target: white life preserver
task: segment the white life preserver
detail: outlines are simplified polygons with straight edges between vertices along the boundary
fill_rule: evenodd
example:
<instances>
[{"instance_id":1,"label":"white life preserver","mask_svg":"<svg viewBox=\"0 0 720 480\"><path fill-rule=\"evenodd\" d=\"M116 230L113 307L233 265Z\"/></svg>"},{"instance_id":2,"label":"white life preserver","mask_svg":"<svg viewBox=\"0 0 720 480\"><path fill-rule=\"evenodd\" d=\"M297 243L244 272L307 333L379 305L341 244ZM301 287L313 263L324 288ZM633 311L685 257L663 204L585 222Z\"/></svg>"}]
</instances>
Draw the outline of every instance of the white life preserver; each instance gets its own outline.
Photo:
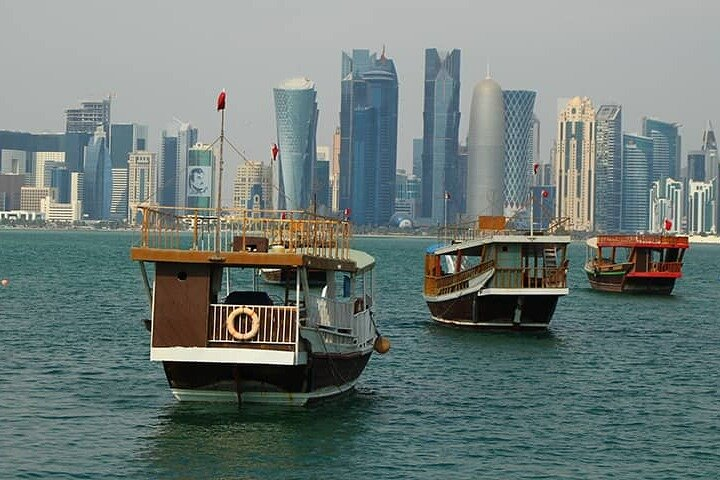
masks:
<instances>
[{"instance_id":1,"label":"white life preserver","mask_svg":"<svg viewBox=\"0 0 720 480\"><path fill-rule=\"evenodd\" d=\"M260 320L258 314L251 308L243 306L235 309L228 315L226 322L227 329L231 336L237 340L243 341L251 339L257 335L260 327ZM234 323L236 318L241 315L248 315L252 320L252 325L250 330L244 333L240 333L235 327Z\"/></svg>"}]
</instances>

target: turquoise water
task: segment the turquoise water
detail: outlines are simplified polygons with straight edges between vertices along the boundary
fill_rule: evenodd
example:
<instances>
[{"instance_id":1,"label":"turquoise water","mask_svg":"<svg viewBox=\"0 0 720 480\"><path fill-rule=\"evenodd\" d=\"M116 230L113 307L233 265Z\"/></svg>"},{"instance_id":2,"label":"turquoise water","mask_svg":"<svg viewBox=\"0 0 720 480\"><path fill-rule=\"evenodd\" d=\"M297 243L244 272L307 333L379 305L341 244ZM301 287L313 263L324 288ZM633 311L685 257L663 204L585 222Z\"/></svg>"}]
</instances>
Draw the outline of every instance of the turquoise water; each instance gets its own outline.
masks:
<instances>
[{"instance_id":1,"label":"turquoise water","mask_svg":"<svg viewBox=\"0 0 720 480\"><path fill-rule=\"evenodd\" d=\"M0 277L11 281L0 293L0 478L363 478L720 478L720 325L718 315L720 276L720 246L693 245L686 258L684 274L671 297L622 296L591 291L582 273L584 246L571 245L570 296L560 300L549 334L531 335L455 331L432 324L421 296L423 252L430 240L360 238L353 245L377 256L378 325L394 344L389 355L373 356L353 396L311 408L288 409L179 404L172 398L160 365L149 361L149 335L139 321L149 314L137 267L127 255L134 237L131 233L97 232L0 231Z\"/></svg>"}]
</instances>

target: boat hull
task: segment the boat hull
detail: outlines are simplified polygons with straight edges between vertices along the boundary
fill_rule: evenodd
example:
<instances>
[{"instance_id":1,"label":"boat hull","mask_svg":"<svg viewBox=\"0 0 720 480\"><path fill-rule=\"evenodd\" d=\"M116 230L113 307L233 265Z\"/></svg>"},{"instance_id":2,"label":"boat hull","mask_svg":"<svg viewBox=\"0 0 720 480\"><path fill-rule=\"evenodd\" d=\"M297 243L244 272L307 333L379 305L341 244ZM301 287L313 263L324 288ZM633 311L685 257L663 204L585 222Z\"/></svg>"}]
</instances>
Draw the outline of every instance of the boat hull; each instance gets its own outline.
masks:
<instances>
[{"instance_id":1,"label":"boat hull","mask_svg":"<svg viewBox=\"0 0 720 480\"><path fill-rule=\"evenodd\" d=\"M233 402L251 403L297 405L303 405L345 394L353 389L358 378L366 366L372 352L345 355L310 355L307 365L284 366L278 365L237 364L190 362L163 362L165 373L174 396L181 401L210 401Z\"/></svg>"},{"instance_id":2,"label":"boat hull","mask_svg":"<svg viewBox=\"0 0 720 480\"><path fill-rule=\"evenodd\" d=\"M634 276L630 276L626 274L617 275L600 274L586 270L587 277L592 288L599 291L618 293L630 293L647 294L670 295L674 287L676 278L660 277L656 276L650 277Z\"/></svg>"},{"instance_id":3,"label":"boat hull","mask_svg":"<svg viewBox=\"0 0 720 480\"><path fill-rule=\"evenodd\" d=\"M433 320L441 324L455 327L484 330L542 330L547 329L556 307L558 299L562 294L546 294L518 292L519 293L485 294L472 293L454 300L438 301L426 297L426 301L431 313Z\"/></svg>"}]
</instances>

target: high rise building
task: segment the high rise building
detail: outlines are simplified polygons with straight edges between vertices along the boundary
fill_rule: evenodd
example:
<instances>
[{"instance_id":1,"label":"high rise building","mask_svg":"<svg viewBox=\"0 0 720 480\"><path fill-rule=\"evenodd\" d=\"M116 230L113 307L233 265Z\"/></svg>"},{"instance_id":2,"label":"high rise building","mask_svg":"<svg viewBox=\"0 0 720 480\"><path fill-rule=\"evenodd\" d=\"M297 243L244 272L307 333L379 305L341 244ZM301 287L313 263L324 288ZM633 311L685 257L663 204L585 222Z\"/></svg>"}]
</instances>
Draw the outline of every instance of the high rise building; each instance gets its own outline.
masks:
<instances>
[{"instance_id":1,"label":"high rise building","mask_svg":"<svg viewBox=\"0 0 720 480\"><path fill-rule=\"evenodd\" d=\"M129 175L128 166L117 168L112 168L111 172L112 182L110 213L109 219L124 221L128 219L128 202L129 198L128 185L128 179Z\"/></svg>"},{"instance_id":2,"label":"high rise building","mask_svg":"<svg viewBox=\"0 0 720 480\"><path fill-rule=\"evenodd\" d=\"M397 155L398 78L393 60L386 57L383 51L379 57L368 50L353 50L352 57L343 51L342 58L341 104L340 193L339 209L351 208L353 222L359 225L386 225L394 210Z\"/></svg>"},{"instance_id":3,"label":"high rise building","mask_svg":"<svg viewBox=\"0 0 720 480\"><path fill-rule=\"evenodd\" d=\"M540 156L540 122L536 115L533 113L530 132L530 139L528 145L530 150L529 156L530 164L533 165L537 163L541 163Z\"/></svg>"},{"instance_id":4,"label":"high rise building","mask_svg":"<svg viewBox=\"0 0 720 480\"><path fill-rule=\"evenodd\" d=\"M37 188L39 187L21 186L20 203L20 209L26 211L31 211L38 212L42 211L41 206L41 201L46 198L53 200L55 199L55 189L48 187Z\"/></svg>"},{"instance_id":5,"label":"high rise building","mask_svg":"<svg viewBox=\"0 0 720 480\"><path fill-rule=\"evenodd\" d=\"M688 180L699 181L706 181L706 152L699 150L697 151L690 151L687 155L687 173L686 177Z\"/></svg>"},{"instance_id":6,"label":"high rise building","mask_svg":"<svg viewBox=\"0 0 720 480\"><path fill-rule=\"evenodd\" d=\"M188 154L187 174L184 181L186 194L187 195L184 204L187 208L214 208L214 202L213 196L215 181L215 156L212 147L209 145L198 143L189 149Z\"/></svg>"},{"instance_id":7,"label":"high rise building","mask_svg":"<svg viewBox=\"0 0 720 480\"><path fill-rule=\"evenodd\" d=\"M504 214L504 197L503 193L505 150L505 109L501 86L488 76L474 87L469 118L467 184L467 203L466 214L472 218L482 215L500 216Z\"/></svg>"},{"instance_id":8,"label":"high rise building","mask_svg":"<svg viewBox=\"0 0 720 480\"><path fill-rule=\"evenodd\" d=\"M330 157L330 148L326 146L318 146L317 149L313 186L313 195L312 204L316 212L320 213L327 214L331 208L331 194L330 171L331 158Z\"/></svg>"},{"instance_id":9,"label":"high rise building","mask_svg":"<svg viewBox=\"0 0 720 480\"><path fill-rule=\"evenodd\" d=\"M653 181L660 180L668 177L675 178L679 178L680 169L681 147L681 139L679 133L679 124L666 122L652 118L647 117L643 117L643 136L653 139L653 159L651 167L650 180Z\"/></svg>"},{"instance_id":10,"label":"high rise building","mask_svg":"<svg viewBox=\"0 0 720 480\"><path fill-rule=\"evenodd\" d=\"M24 183L24 175L20 174L0 173L0 211L20 210L21 200L21 189Z\"/></svg>"},{"instance_id":11,"label":"high rise building","mask_svg":"<svg viewBox=\"0 0 720 480\"><path fill-rule=\"evenodd\" d=\"M272 171L270 166L258 161L253 161L249 160L238 166L233 186L233 207L251 210L258 209L271 209L272 194L271 190L272 186Z\"/></svg>"},{"instance_id":12,"label":"high rise building","mask_svg":"<svg viewBox=\"0 0 720 480\"><path fill-rule=\"evenodd\" d=\"M341 141L340 128L337 127L333 135L332 155L330 176L331 188L331 210L335 212L339 211L340 189L340 149Z\"/></svg>"},{"instance_id":13,"label":"high rise building","mask_svg":"<svg viewBox=\"0 0 720 480\"><path fill-rule=\"evenodd\" d=\"M595 137L594 133L595 113L591 100L586 97L573 97L559 114L557 137L554 162L555 184L557 188L555 212L556 217L569 217L570 229L578 231L591 231L594 226Z\"/></svg>"},{"instance_id":14,"label":"high rise building","mask_svg":"<svg viewBox=\"0 0 720 480\"><path fill-rule=\"evenodd\" d=\"M101 125L98 125L94 135L85 148L84 189L84 214L90 219L97 220L108 219L110 215L112 180L112 173L110 157L106 142L105 133Z\"/></svg>"},{"instance_id":15,"label":"high rise building","mask_svg":"<svg viewBox=\"0 0 720 480\"><path fill-rule=\"evenodd\" d=\"M458 204L456 195L457 185L457 168L458 140L460 117L459 103L460 91L460 50L455 49L450 52L440 52L435 48L425 50L424 108L423 115L423 141L421 157L422 169L421 173L422 189L422 217L431 219L434 224L444 223L446 213L449 218L456 218L458 211Z\"/></svg>"},{"instance_id":16,"label":"high rise building","mask_svg":"<svg viewBox=\"0 0 720 480\"><path fill-rule=\"evenodd\" d=\"M127 180L128 190L128 215L127 220L129 224L134 225L141 220L138 210L138 206L157 204L157 153L142 151L133 151L128 156Z\"/></svg>"},{"instance_id":17,"label":"high rise building","mask_svg":"<svg viewBox=\"0 0 720 480\"><path fill-rule=\"evenodd\" d=\"M34 186L41 187L51 186L50 184L52 176L52 172L56 169L65 166L65 152L34 152L34 172L31 177L34 177Z\"/></svg>"},{"instance_id":18,"label":"high rise building","mask_svg":"<svg viewBox=\"0 0 720 480\"><path fill-rule=\"evenodd\" d=\"M317 94L314 83L306 78L295 78L286 81L272 90L274 95L279 153L276 161L273 181L276 198L275 204L279 209L304 210L310 208L313 195L313 177L316 159L316 134L318 117Z\"/></svg>"},{"instance_id":19,"label":"high rise building","mask_svg":"<svg viewBox=\"0 0 720 480\"><path fill-rule=\"evenodd\" d=\"M653 162L653 142L652 138L627 133L623 134L622 163L621 219L620 230L626 232L643 232L648 230L650 174Z\"/></svg>"},{"instance_id":20,"label":"high rise building","mask_svg":"<svg viewBox=\"0 0 720 480\"><path fill-rule=\"evenodd\" d=\"M81 133L90 136L94 136L98 126L102 127L104 135L103 139L107 148L110 148L111 132L110 128L111 112L111 99L109 95L108 98L100 101L88 101L82 102L80 108L70 109L66 109L66 133Z\"/></svg>"},{"instance_id":21,"label":"high rise building","mask_svg":"<svg viewBox=\"0 0 720 480\"><path fill-rule=\"evenodd\" d=\"M422 170L422 160L423 142L423 138L413 138L413 147L412 154L413 156L412 173L415 177L421 178Z\"/></svg>"},{"instance_id":22,"label":"high rise building","mask_svg":"<svg viewBox=\"0 0 720 480\"><path fill-rule=\"evenodd\" d=\"M717 215L717 205L716 200L717 196L715 192L716 186L714 181L697 182L690 180L688 184L687 230L689 234L713 234L717 233L717 225L716 221Z\"/></svg>"},{"instance_id":23,"label":"high rise building","mask_svg":"<svg viewBox=\"0 0 720 480\"><path fill-rule=\"evenodd\" d=\"M58 167L53 169L52 170L49 186L55 189L57 193L57 201L60 203L70 203L71 193L71 173L66 167Z\"/></svg>"},{"instance_id":24,"label":"high rise building","mask_svg":"<svg viewBox=\"0 0 720 480\"><path fill-rule=\"evenodd\" d=\"M177 188L177 183L176 179L178 162L178 140L177 136L168 136L167 131L163 131L161 136L160 155L158 169L158 189L159 203L164 206L176 206Z\"/></svg>"},{"instance_id":25,"label":"high rise building","mask_svg":"<svg viewBox=\"0 0 720 480\"><path fill-rule=\"evenodd\" d=\"M503 97L505 116L505 154L503 187L504 209L504 216L513 217L517 212L526 208L528 204L530 183L530 176L532 172L534 146L533 141L534 116L533 112L536 92L525 90L504 90L502 93Z\"/></svg>"},{"instance_id":26,"label":"high rise building","mask_svg":"<svg viewBox=\"0 0 720 480\"><path fill-rule=\"evenodd\" d=\"M186 185L188 172L188 162L189 150L197 143L198 135L198 130L192 127L190 123L178 122L178 130L173 136L166 131L162 132L158 170L158 196L162 205L182 208L186 206L185 202L187 195Z\"/></svg>"},{"instance_id":27,"label":"high rise building","mask_svg":"<svg viewBox=\"0 0 720 480\"><path fill-rule=\"evenodd\" d=\"M704 131L703 134L701 150L705 153L705 158L706 162L705 167L705 180L711 180L718 176L719 168L718 163L720 159L718 156L718 147L712 123L709 120L707 127Z\"/></svg>"},{"instance_id":28,"label":"high rise building","mask_svg":"<svg viewBox=\"0 0 720 480\"><path fill-rule=\"evenodd\" d=\"M396 176L396 189L395 214L401 214L411 219L415 218L418 212L418 206L420 199L421 183L420 178L412 174L408 175L404 169L398 169Z\"/></svg>"},{"instance_id":29,"label":"high rise building","mask_svg":"<svg viewBox=\"0 0 720 480\"><path fill-rule=\"evenodd\" d=\"M602 233L610 233L620 231L620 220L622 179L621 175L622 157L622 107L618 105L603 105L596 111L595 134L596 169L595 178L595 230Z\"/></svg>"},{"instance_id":30,"label":"high rise building","mask_svg":"<svg viewBox=\"0 0 720 480\"><path fill-rule=\"evenodd\" d=\"M113 169L120 168L127 168L129 159L127 158L131 152L147 150L148 126L131 123L125 124L112 124L111 127L112 144L111 149L111 160Z\"/></svg>"},{"instance_id":31,"label":"high rise building","mask_svg":"<svg viewBox=\"0 0 720 480\"><path fill-rule=\"evenodd\" d=\"M662 181L655 181L651 183L649 202L649 231L655 233L661 233L666 232L677 233L682 231L682 224L684 216L684 207L685 194L682 181L675 180L671 178L667 178ZM666 221L670 220L670 229L666 228Z\"/></svg>"}]
</instances>

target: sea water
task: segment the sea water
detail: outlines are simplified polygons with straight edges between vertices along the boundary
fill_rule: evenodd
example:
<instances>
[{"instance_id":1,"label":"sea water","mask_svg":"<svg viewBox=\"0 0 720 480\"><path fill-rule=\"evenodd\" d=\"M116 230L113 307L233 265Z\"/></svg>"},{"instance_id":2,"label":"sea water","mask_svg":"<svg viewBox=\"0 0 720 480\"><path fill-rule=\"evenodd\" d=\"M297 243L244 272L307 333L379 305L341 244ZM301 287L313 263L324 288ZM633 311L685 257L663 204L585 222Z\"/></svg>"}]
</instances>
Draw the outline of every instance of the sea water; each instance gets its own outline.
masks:
<instances>
[{"instance_id":1,"label":"sea water","mask_svg":"<svg viewBox=\"0 0 720 480\"><path fill-rule=\"evenodd\" d=\"M486 333L455 330L433 324L422 298L424 248L434 239L356 238L352 245L376 256L376 319L381 332L392 340L392 350L384 356L373 355L352 396L309 408L276 408L230 404L179 404L171 395L160 363L149 362L149 335L140 321L150 315L138 268L129 258L129 249L138 236L130 232L22 231L0 230L0 277L10 280L0 293L0 478L220 478L224 479L309 478L720 478L720 245L693 245L687 253L683 273L671 297L633 296L591 291L582 271L584 245L570 245L569 296L560 299L548 334Z\"/></svg>"}]
</instances>

